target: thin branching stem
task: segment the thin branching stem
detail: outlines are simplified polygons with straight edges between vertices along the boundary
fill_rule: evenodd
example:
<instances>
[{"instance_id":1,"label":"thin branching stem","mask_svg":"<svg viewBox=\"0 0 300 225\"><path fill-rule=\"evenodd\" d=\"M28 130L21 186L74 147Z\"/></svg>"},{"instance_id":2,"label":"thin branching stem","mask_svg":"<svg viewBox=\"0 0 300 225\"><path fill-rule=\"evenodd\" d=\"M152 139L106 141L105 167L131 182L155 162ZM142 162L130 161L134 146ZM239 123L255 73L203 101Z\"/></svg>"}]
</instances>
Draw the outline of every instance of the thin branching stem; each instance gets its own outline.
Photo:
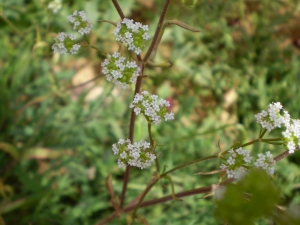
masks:
<instances>
[{"instance_id":1,"label":"thin branching stem","mask_svg":"<svg viewBox=\"0 0 300 225\"><path fill-rule=\"evenodd\" d=\"M128 181L129 181L130 168L129 164L126 168L125 174L124 177L124 181L121 195L120 204L120 208L122 208L123 207L126 193ZM137 79L137 82L136 82L134 95L140 92L141 85L143 77L144 65L143 60L140 55L137 55L138 60L139 62L139 66L141 70L140 75ZM130 122L129 134L129 138L132 143L133 141L134 131L135 117L136 117L132 108ZM114 5L119 15L122 20L126 17L125 16L117 0L112 0L112 2Z\"/></svg>"},{"instance_id":2,"label":"thin branching stem","mask_svg":"<svg viewBox=\"0 0 300 225\"><path fill-rule=\"evenodd\" d=\"M155 147L156 149L155 143L152 137L151 128L151 123L152 122L148 121L148 133L150 141L152 152L153 150L153 155L154 153L156 157L155 160L157 172L159 173L160 169L160 168L157 155L156 156Z\"/></svg>"},{"instance_id":3,"label":"thin branching stem","mask_svg":"<svg viewBox=\"0 0 300 225\"><path fill-rule=\"evenodd\" d=\"M124 204L124 201L127 188L128 180L129 182L130 167L131 166L127 165L124 177L123 189L122 190L120 204L120 208L122 208ZM141 68L140 77L139 75L136 83L134 95L140 92L141 85L143 76L144 67L144 63L143 62L139 62L139 67ZM133 143L134 131L135 120L136 116L134 112L134 108L133 110L132 108L130 121L129 138L132 144Z\"/></svg>"},{"instance_id":4,"label":"thin branching stem","mask_svg":"<svg viewBox=\"0 0 300 225\"><path fill-rule=\"evenodd\" d=\"M125 16L117 0L112 0L113 3L115 8L116 8L116 9L122 20L126 17Z\"/></svg>"},{"instance_id":5,"label":"thin branching stem","mask_svg":"<svg viewBox=\"0 0 300 225\"><path fill-rule=\"evenodd\" d=\"M166 173L161 174L161 178L162 178L171 173L175 171L189 166L200 162L209 160L213 159L218 158L218 154L217 154L210 156L201 158L184 164L176 167L170 170L165 172Z\"/></svg>"},{"instance_id":6,"label":"thin branching stem","mask_svg":"<svg viewBox=\"0 0 300 225\"><path fill-rule=\"evenodd\" d=\"M195 195L199 194L203 194L211 192L213 189L212 190L213 185L203 187L178 193L174 195L178 198L181 198ZM111 221L123 213L128 212L135 209L138 203L133 203L135 204L130 204L119 211L118 212L114 212L106 218L102 220L95 224L96 225L103 225ZM169 195L161 198L149 200L141 203L140 204L139 208L141 208L151 206L158 204L159 204L173 200L173 196ZM289 151L287 150L273 158L277 162L290 155ZM224 186L233 182L235 180L232 178L227 180L226 180L216 185L220 186ZM300 148L299 148L294 151L298 151ZM149 186L146 187L149 188Z\"/></svg>"}]
</instances>

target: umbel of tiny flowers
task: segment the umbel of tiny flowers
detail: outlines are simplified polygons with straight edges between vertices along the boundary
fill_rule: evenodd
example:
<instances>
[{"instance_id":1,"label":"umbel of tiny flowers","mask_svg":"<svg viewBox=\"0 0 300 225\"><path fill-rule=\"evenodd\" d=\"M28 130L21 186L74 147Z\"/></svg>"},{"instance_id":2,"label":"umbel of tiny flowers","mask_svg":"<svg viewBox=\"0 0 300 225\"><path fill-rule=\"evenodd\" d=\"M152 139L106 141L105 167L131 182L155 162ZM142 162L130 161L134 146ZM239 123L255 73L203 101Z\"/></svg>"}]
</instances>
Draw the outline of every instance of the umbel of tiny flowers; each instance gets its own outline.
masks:
<instances>
[{"instance_id":1,"label":"umbel of tiny flowers","mask_svg":"<svg viewBox=\"0 0 300 225\"><path fill-rule=\"evenodd\" d=\"M54 0L50 2L49 1L48 8L52 10L53 13L57 13L61 7L62 6L61 1L62 0Z\"/></svg>"},{"instance_id":2,"label":"umbel of tiny flowers","mask_svg":"<svg viewBox=\"0 0 300 225\"><path fill-rule=\"evenodd\" d=\"M269 151L265 153L267 154L266 155L262 154L263 153L258 154L258 157L254 164L256 168L261 168L266 171L269 175L273 175L275 170L276 164L275 159L274 161L273 156Z\"/></svg>"},{"instance_id":3,"label":"umbel of tiny flowers","mask_svg":"<svg viewBox=\"0 0 300 225\"><path fill-rule=\"evenodd\" d=\"M90 32L92 27L90 22L87 17L85 12L83 11L74 11L73 14L68 16L67 18L69 22L73 25L73 29L76 31L77 31L82 35L91 33Z\"/></svg>"},{"instance_id":4,"label":"umbel of tiny flowers","mask_svg":"<svg viewBox=\"0 0 300 225\"><path fill-rule=\"evenodd\" d=\"M130 19L124 18L122 22L118 22L116 27L113 32L116 38L116 40L122 43L126 43L128 48L128 50L134 51L136 54L140 54L144 48L145 46L145 40L148 40L150 37L148 33L147 34L148 28L149 30L148 25L144 25L138 22L134 22L134 21Z\"/></svg>"},{"instance_id":5,"label":"umbel of tiny flowers","mask_svg":"<svg viewBox=\"0 0 300 225\"><path fill-rule=\"evenodd\" d=\"M129 139L125 140L121 139L117 143L112 145L112 149L114 154L119 156L118 162L118 166L121 168L127 165L138 167L138 168L143 169L149 167L156 158L157 157L153 154L149 152L151 150L150 145L150 143L143 141L137 142L132 144L130 140Z\"/></svg>"},{"instance_id":6,"label":"umbel of tiny flowers","mask_svg":"<svg viewBox=\"0 0 300 225\"><path fill-rule=\"evenodd\" d=\"M159 100L157 95L150 95L147 91L143 91L141 94L137 93L134 97L133 101L130 105L130 108L133 108L136 115L141 114L139 113L144 114L144 115L149 122L154 122L156 125L160 123L163 118L165 121L174 119L174 114L173 112L169 112L168 107L170 107L170 103L166 100L163 99Z\"/></svg>"},{"instance_id":7,"label":"umbel of tiny flowers","mask_svg":"<svg viewBox=\"0 0 300 225\"><path fill-rule=\"evenodd\" d=\"M300 120L298 119L292 119L292 123L287 125L287 129L283 132L282 131L283 139L283 143L289 150L289 154L294 153L295 149L300 146Z\"/></svg>"},{"instance_id":8,"label":"umbel of tiny flowers","mask_svg":"<svg viewBox=\"0 0 300 225\"><path fill-rule=\"evenodd\" d=\"M103 74L105 74L108 81L118 85L120 85L124 88L128 87L130 83L132 83L136 82L137 78L138 77L140 73L140 69L134 61L132 62L128 61L117 52L114 52L112 56L108 54L108 58L104 60L102 64L103 70L102 69Z\"/></svg>"},{"instance_id":9,"label":"umbel of tiny flowers","mask_svg":"<svg viewBox=\"0 0 300 225\"><path fill-rule=\"evenodd\" d=\"M227 170L226 171L227 177L230 178L234 178L238 180L242 178L247 172L248 170L244 167L251 163L252 159L252 157L250 155L249 151L246 150L240 147L241 148L234 149L232 148L228 151L230 154L229 158L228 158L224 164L221 164L221 169Z\"/></svg>"},{"instance_id":10,"label":"umbel of tiny flowers","mask_svg":"<svg viewBox=\"0 0 300 225\"><path fill-rule=\"evenodd\" d=\"M262 112L255 115L255 117L257 121L261 126L269 131L269 132L277 127L280 128L283 123L286 127L290 122L290 116L288 112L282 109L282 106L279 101L275 103L270 103L267 111L263 110ZM280 112L283 110L283 114L282 116Z\"/></svg>"},{"instance_id":11,"label":"umbel of tiny flowers","mask_svg":"<svg viewBox=\"0 0 300 225\"><path fill-rule=\"evenodd\" d=\"M77 43L75 41L76 37L73 33L69 35L63 32L60 32L57 37L54 38L56 42L52 46L52 48L55 53L64 54L76 54L78 50L79 50L81 46Z\"/></svg>"}]
</instances>

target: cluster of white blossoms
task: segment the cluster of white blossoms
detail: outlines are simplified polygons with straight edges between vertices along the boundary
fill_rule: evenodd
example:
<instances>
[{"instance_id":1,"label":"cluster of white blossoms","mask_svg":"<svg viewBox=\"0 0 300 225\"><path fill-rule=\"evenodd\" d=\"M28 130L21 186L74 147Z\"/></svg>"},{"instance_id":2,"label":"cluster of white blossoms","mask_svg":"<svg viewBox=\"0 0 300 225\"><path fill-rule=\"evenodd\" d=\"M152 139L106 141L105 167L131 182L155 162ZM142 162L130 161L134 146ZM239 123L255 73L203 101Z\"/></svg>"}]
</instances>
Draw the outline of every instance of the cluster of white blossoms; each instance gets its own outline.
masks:
<instances>
[{"instance_id":1,"label":"cluster of white blossoms","mask_svg":"<svg viewBox=\"0 0 300 225\"><path fill-rule=\"evenodd\" d=\"M128 87L129 84L132 83L136 82L137 78L140 74L140 69L137 65L136 62L131 62L126 60L126 58L121 56L118 52L114 52L112 55L108 55L108 58L104 60L102 64L103 70L102 69L103 74L105 74L108 81L118 85L120 85L124 88Z\"/></svg>"},{"instance_id":2,"label":"cluster of white blossoms","mask_svg":"<svg viewBox=\"0 0 300 225\"><path fill-rule=\"evenodd\" d=\"M247 173L248 173L248 169L246 169L251 167L250 163L252 162L252 158L247 150L243 149L241 147L236 149L231 149L228 151L230 155L226 161L225 164L221 164L221 169L226 170L227 177L229 178L233 178L239 180ZM266 171L269 175L273 175L275 170L276 163L274 159L273 160L273 155L268 151L265 155L261 153L257 155L259 156L258 157L253 165L257 168L260 168Z\"/></svg>"},{"instance_id":3,"label":"cluster of white blossoms","mask_svg":"<svg viewBox=\"0 0 300 225\"><path fill-rule=\"evenodd\" d=\"M144 48L145 47L145 43L144 42L150 38L149 34L146 32L149 30L148 25L144 25L138 22L134 22L134 21L130 19L124 18L122 22L118 22L116 27L113 32L115 36L117 41L128 44L128 50L133 50L136 54L140 54Z\"/></svg>"},{"instance_id":4,"label":"cluster of white blossoms","mask_svg":"<svg viewBox=\"0 0 300 225\"><path fill-rule=\"evenodd\" d=\"M274 159L273 160L273 156L269 151L265 153L267 154L266 155L262 154L263 153L258 154L258 159L257 159L254 164L256 166L254 167L261 168L266 171L269 175L273 175L275 170L276 163Z\"/></svg>"},{"instance_id":5,"label":"cluster of white blossoms","mask_svg":"<svg viewBox=\"0 0 300 225\"><path fill-rule=\"evenodd\" d=\"M133 108L136 115L141 114L139 113L144 114L144 115L149 122L153 122L157 125L158 124L164 119L165 121L174 119L174 114L173 112L169 112L168 107L170 107L171 106L169 102L169 101L162 99L158 100L158 96L156 95L150 95L147 91L143 91L141 94L137 93L134 97L133 101L130 105L130 108Z\"/></svg>"},{"instance_id":6,"label":"cluster of white blossoms","mask_svg":"<svg viewBox=\"0 0 300 225\"><path fill-rule=\"evenodd\" d=\"M281 104L282 103L277 102L275 103L270 103L267 111L263 110L262 112L255 115L255 117L257 121L261 126L269 131L270 131L276 128L276 127L280 128L282 124L286 127L286 131L282 132L283 139L283 143L288 149L290 154L294 153L294 152L300 145L300 120L298 119L291 119L289 113L285 110L283 108ZM283 115L282 116L281 111L283 111Z\"/></svg>"},{"instance_id":7,"label":"cluster of white blossoms","mask_svg":"<svg viewBox=\"0 0 300 225\"><path fill-rule=\"evenodd\" d=\"M255 115L256 120L261 126L269 131L269 132L277 127L280 128L283 123L286 127L290 122L290 116L288 112L282 109L282 105L278 102L276 103L270 103L267 111L263 110L262 112ZM283 110L283 115L280 114L280 111Z\"/></svg>"},{"instance_id":8,"label":"cluster of white blossoms","mask_svg":"<svg viewBox=\"0 0 300 225\"><path fill-rule=\"evenodd\" d=\"M81 46L77 43L75 43L76 36L73 34L71 34L69 35L63 32L60 32L57 37L54 38L56 42L56 43L52 45L52 48L55 53L64 54L76 54L78 50L79 50Z\"/></svg>"},{"instance_id":9,"label":"cluster of white blossoms","mask_svg":"<svg viewBox=\"0 0 300 225\"><path fill-rule=\"evenodd\" d=\"M76 31L77 31L82 35L91 33L90 32L92 27L90 22L87 17L85 12L83 11L74 11L73 14L68 16L67 18L69 22L73 25L73 29Z\"/></svg>"},{"instance_id":10,"label":"cluster of white blossoms","mask_svg":"<svg viewBox=\"0 0 300 225\"><path fill-rule=\"evenodd\" d=\"M76 36L73 34L67 34L63 32L60 32L57 37L54 38L56 42L52 46L52 48L55 53L64 54L76 54L78 50L79 50L81 46L79 43L75 43ZM71 15L66 18L70 21L69 22L73 24L73 29L78 32L82 35L90 33L91 29L91 24L88 20L86 15L84 11L76 11Z\"/></svg>"},{"instance_id":11,"label":"cluster of white blossoms","mask_svg":"<svg viewBox=\"0 0 300 225\"><path fill-rule=\"evenodd\" d=\"M228 178L233 178L238 180L242 178L247 172L247 171L244 166L246 164L247 164L251 163L252 159L252 158L250 155L249 151L246 150L240 147L241 148L233 149L232 148L228 151L230 154L230 155L226 162L226 163L221 165L221 169L227 170L226 171L226 173Z\"/></svg>"},{"instance_id":12,"label":"cluster of white blossoms","mask_svg":"<svg viewBox=\"0 0 300 225\"><path fill-rule=\"evenodd\" d=\"M292 119L292 123L287 125L287 129L283 132L282 133L283 137L283 141L289 150L289 153L294 153L295 149L300 146L300 120L298 119Z\"/></svg>"},{"instance_id":13,"label":"cluster of white blossoms","mask_svg":"<svg viewBox=\"0 0 300 225\"><path fill-rule=\"evenodd\" d=\"M127 165L138 167L138 168L143 169L149 167L156 158L156 156L148 151L152 150L150 148L150 143L143 141L138 142L131 144L131 142L128 138L127 140L120 139L117 144L112 144L112 149L114 154L119 156L118 162L118 166L121 168Z\"/></svg>"},{"instance_id":14,"label":"cluster of white blossoms","mask_svg":"<svg viewBox=\"0 0 300 225\"><path fill-rule=\"evenodd\" d=\"M51 11L52 10L53 13L57 13L62 6L61 0L52 0L54 1L49 2L48 7Z\"/></svg>"}]
</instances>

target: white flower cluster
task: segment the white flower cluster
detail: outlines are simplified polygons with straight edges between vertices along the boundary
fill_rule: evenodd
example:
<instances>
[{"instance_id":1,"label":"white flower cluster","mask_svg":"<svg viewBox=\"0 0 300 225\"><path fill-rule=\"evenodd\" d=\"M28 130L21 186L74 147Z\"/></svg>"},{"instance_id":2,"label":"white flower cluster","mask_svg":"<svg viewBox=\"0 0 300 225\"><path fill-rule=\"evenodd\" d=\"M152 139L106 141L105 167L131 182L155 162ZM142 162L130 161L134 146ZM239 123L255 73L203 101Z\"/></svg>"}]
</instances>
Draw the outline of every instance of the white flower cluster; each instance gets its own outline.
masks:
<instances>
[{"instance_id":1,"label":"white flower cluster","mask_svg":"<svg viewBox=\"0 0 300 225\"><path fill-rule=\"evenodd\" d=\"M61 1L62 0L55 0L51 1L48 5L48 8L52 10L53 13L57 13L62 6Z\"/></svg>"},{"instance_id":2,"label":"white flower cluster","mask_svg":"<svg viewBox=\"0 0 300 225\"><path fill-rule=\"evenodd\" d=\"M153 122L157 125L158 124L160 123L163 118L165 121L174 119L174 113L168 111L168 107L170 107L170 105L169 101L163 99L159 100L157 95L150 95L147 91L143 91L141 94L137 93L134 97L133 101L130 106L130 108L133 108L136 115L141 114L139 113L144 114L144 115L148 121Z\"/></svg>"},{"instance_id":3,"label":"white flower cluster","mask_svg":"<svg viewBox=\"0 0 300 225\"><path fill-rule=\"evenodd\" d=\"M138 22L134 22L134 21L130 19L124 18L122 22L118 22L116 27L113 32L115 36L117 41L128 44L128 50L132 50L133 51L137 54L141 53L145 46L145 45L144 41L149 39L150 37L148 33L146 32L149 30L148 25L142 25L142 24Z\"/></svg>"},{"instance_id":4,"label":"white flower cluster","mask_svg":"<svg viewBox=\"0 0 300 225\"><path fill-rule=\"evenodd\" d=\"M221 165L221 169L226 169L227 177L229 178L233 178L238 180L242 178L245 173L246 175L247 171L244 167L245 164L250 163L251 163L252 159L252 158L250 155L249 151L246 150L241 148L235 149L230 149L229 151L230 155L226 162L226 163Z\"/></svg>"},{"instance_id":5,"label":"white flower cluster","mask_svg":"<svg viewBox=\"0 0 300 225\"><path fill-rule=\"evenodd\" d=\"M269 131L270 131L278 127L280 128L282 124L286 127L286 131L282 132L283 139L283 143L288 149L290 154L294 153L294 152L300 145L300 120L298 119L291 119L289 113L283 109L282 105L279 102L275 103L270 103L267 111L263 110L262 112L255 115L257 122L262 125L261 126ZM281 110L283 111L283 115L280 114Z\"/></svg>"},{"instance_id":6,"label":"white flower cluster","mask_svg":"<svg viewBox=\"0 0 300 225\"><path fill-rule=\"evenodd\" d=\"M283 123L286 127L289 124L290 120L290 116L288 112L284 110L283 111L283 115L279 114L282 109L282 105L278 102L276 103L270 103L267 111L263 110L262 112L255 115L257 122L258 123L264 128L268 130L269 132L277 127L280 128Z\"/></svg>"},{"instance_id":7,"label":"white flower cluster","mask_svg":"<svg viewBox=\"0 0 300 225\"><path fill-rule=\"evenodd\" d=\"M292 119L292 123L287 125L287 127L286 131L282 132L284 144L286 145L289 150L289 153L294 153L295 149L300 146L300 120L298 119Z\"/></svg>"},{"instance_id":8,"label":"white flower cluster","mask_svg":"<svg viewBox=\"0 0 300 225\"><path fill-rule=\"evenodd\" d=\"M155 154L150 153L150 143L143 141L138 142L131 144L131 142L128 138L127 140L120 139L117 144L112 144L112 149L114 154L119 156L118 163L118 165L120 168L125 166L128 165L137 167L141 169L151 166L152 163L156 158Z\"/></svg>"},{"instance_id":9,"label":"white flower cluster","mask_svg":"<svg viewBox=\"0 0 300 225\"><path fill-rule=\"evenodd\" d=\"M108 59L107 57L102 64L103 70L102 69L103 74L105 74L108 81L118 85L120 85L124 88L128 87L129 84L132 83L136 82L137 78L140 74L140 69L135 62L126 61L125 57L120 56L119 52L114 52L113 55L108 55Z\"/></svg>"},{"instance_id":10,"label":"white flower cluster","mask_svg":"<svg viewBox=\"0 0 300 225\"><path fill-rule=\"evenodd\" d=\"M73 24L73 28L74 30L79 32L82 35L91 33L90 32L92 27L90 22L87 17L85 12L83 11L74 11L73 14L68 16L67 18L70 23Z\"/></svg>"},{"instance_id":11,"label":"white flower cluster","mask_svg":"<svg viewBox=\"0 0 300 225\"><path fill-rule=\"evenodd\" d=\"M267 154L266 155L262 154L263 153L258 154L258 159L257 159L254 164L256 166L254 167L261 168L266 171L269 175L273 175L275 170L276 163L274 159L273 160L273 156L269 151L265 153Z\"/></svg>"},{"instance_id":12,"label":"white flower cluster","mask_svg":"<svg viewBox=\"0 0 300 225\"><path fill-rule=\"evenodd\" d=\"M52 48L55 53L64 54L76 54L78 50L79 50L81 46L77 43L75 43L76 36L73 34L71 34L69 35L63 32L60 32L57 37L53 38L55 39L56 43L52 45Z\"/></svg>"}]
</instances>

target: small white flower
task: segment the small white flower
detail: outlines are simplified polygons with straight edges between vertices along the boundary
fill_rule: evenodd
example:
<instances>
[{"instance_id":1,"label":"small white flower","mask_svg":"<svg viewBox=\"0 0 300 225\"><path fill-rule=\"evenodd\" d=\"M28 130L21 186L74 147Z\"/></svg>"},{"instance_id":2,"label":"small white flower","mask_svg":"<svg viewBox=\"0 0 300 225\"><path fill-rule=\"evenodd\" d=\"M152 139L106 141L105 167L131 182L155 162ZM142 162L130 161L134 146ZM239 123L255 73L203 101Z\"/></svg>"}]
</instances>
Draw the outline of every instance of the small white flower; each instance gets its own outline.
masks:
<instances>
[{"instance_id":1,"label":"small white flower","mask_svg":"<svg viewBox=\"0 0 300 225\"><path fill-rule=\"evenodd\" d=\"M233 165L235 162L235 160L230 156L228 160L227 161L229 165Z\"/></svg>"},{"instance_id":2,"label":"small white flower","mask_svg":"<svg viewBox=\"0 0 300 225\"><path fill-rule=\"evenodd\" d=\"M144 48L146 46L145 45L144 41L149 39L150 37L148 33L147 32L149 29L147 25L142 25L142 24L138 22L134 22L134 21L130 19L124 18L123 21L117 23L117 25L113 32L115 36L117 41L127 44L128 51L129 50L133 51L137 54L140 54Z\"/></svg>"},{"instance_id":3,"label":"small white flower","mask_svg":"<svg viewBox=\"0 0 300 225\"><path fill-rule=\"evenodd\" d=\"M91 24L86 15L84 11L75 11L73 14L68 16L67 18L70 23L73 24L73 28L74 30L79 32L81 35L88 34L91 32L91 28L92 28Z\"/></svg>"},{"instance_id":4,"label":"small white flower","mask_svg":"<svg viewBox=\"0 0 300 225\"><path fill-rule=\"evenodd\" d=\"M120 86L125 89L126 88L132 83L136 82L137 78L140 74L140 69L137 65L136 62L133 62L127 61L125 57L121 56L118 52L115 52L111 55L108 54L108 58L103 61L105 62L102 62L102 70L103 74L105 74L108 81Z\"/></svg>"},{"instance_id":5,"label":"small white flower","mask_svg":"<svg viewBox=\"0 0 300 225\"><path fill-rule=\"evenodd\" d=\"M298 119L293 119L291 124L288 124L286 127L286 131L282 132L283 137L283 141L284 145L288 148L290 154L294 153L294 152L300 145L300 120Z\"/></svg>"},{"instance_id":6,"label":"small white flower","mask_svg":"<svg viewBox=\"0 0 300 225\"><path fill-rule=\"evenodd\" d=\"M252 158L250 155L249 151L246 150L241 147L240 147L236 149L231 148L228 152L230 154L228 158L225 163L226 164L221 164L220 168L223 170L226 169L226 173L228 178L240 179L246 174L248 170L246 168L246 163L250 163L252 162Z\"/></svg>"},{"instance_id":7,"label":"small white flower","mask_svg":"<svg viewBox=\"0 0 300 225\"><path fill-rule=\"evenodd\" d=\"M269 132L277 127L280 128L283 123L286 127L289 124L290 120L290 116L287 111L285 111L283 110L283 115L280 114L280 113L283 108L281 104L278 101L277 103L273 103L269 104L268 109L267 111L263 110L262 112L255 115L256 120L261 126L269 131Z\"/></svg>"},{"instance_id":8,"label":"small white flower","mask_svg":"<svg viewBox=\"0 0 300 225\"><path fill-rule=\"evenodd\" d=\"M50 2L49 1L48 8L51 9L54 14L57 13L62 6L61 0L54 0Z\"/></svg>"},{"instance_id":9,"label":"small white flower","mask_svg":"<svg viewBox=\"0 0 300 225\"><path fill-rule=\"evenodd\" d=\"M120 139L117 144L113 144L112 147L114 154L119 156L118 163L119 168L129 165L137 167L141 169L151 166L152 163L156 158L155 154L149 152L150 144L150 143L143 141L137 142L132 144L129 139L126 140Z\"/></svg>"},{"instance_id":10,"label":"small white flower","mask_svg":"<svg viewBox=\"0 0 300 225\"><path fill-rule=\"evenodd\" d=\"M258 157L254 164L256 168L261 168L266 171L269 175L273 175L275 170L276 163L274 159L273 160L273 156L269 151L265 154L267 155L261 154L263 153L258 154Z\"/></svg>"},{"instance_id":11,"label":"small white flower","mask_svg":"<svg viewBox=\"0 0 300 225\"><path fill-rule=\"evenodd\" d=\"M130 105L130 108L134 108L134 113L137 115L141 113L144 114L148 121L152 122L157 125L158 124L164 119L166 121L175 119L174 118L174 113L168 111L167 106L171 106L169 102L165 100L158 100L158 96L156 95L150 95L147 91L143 91L141 94L137 93L134 97L133 101Z\"/></svg>"},{"instance_id":12,"label":"small white flower","mask_svg":"<svg viewBox=\"0 0 300 225\"><path fill-rule=\"evenodd\" d=\"M52 45L52 50L53 48L54 53L65 54L76 54L80 48L81 46L77 43L75 43L76 36L73 34L71 34L69 35L63 32L61 32L54 38L56 42L56 43Z\"/></svg>"}]
</instances>

